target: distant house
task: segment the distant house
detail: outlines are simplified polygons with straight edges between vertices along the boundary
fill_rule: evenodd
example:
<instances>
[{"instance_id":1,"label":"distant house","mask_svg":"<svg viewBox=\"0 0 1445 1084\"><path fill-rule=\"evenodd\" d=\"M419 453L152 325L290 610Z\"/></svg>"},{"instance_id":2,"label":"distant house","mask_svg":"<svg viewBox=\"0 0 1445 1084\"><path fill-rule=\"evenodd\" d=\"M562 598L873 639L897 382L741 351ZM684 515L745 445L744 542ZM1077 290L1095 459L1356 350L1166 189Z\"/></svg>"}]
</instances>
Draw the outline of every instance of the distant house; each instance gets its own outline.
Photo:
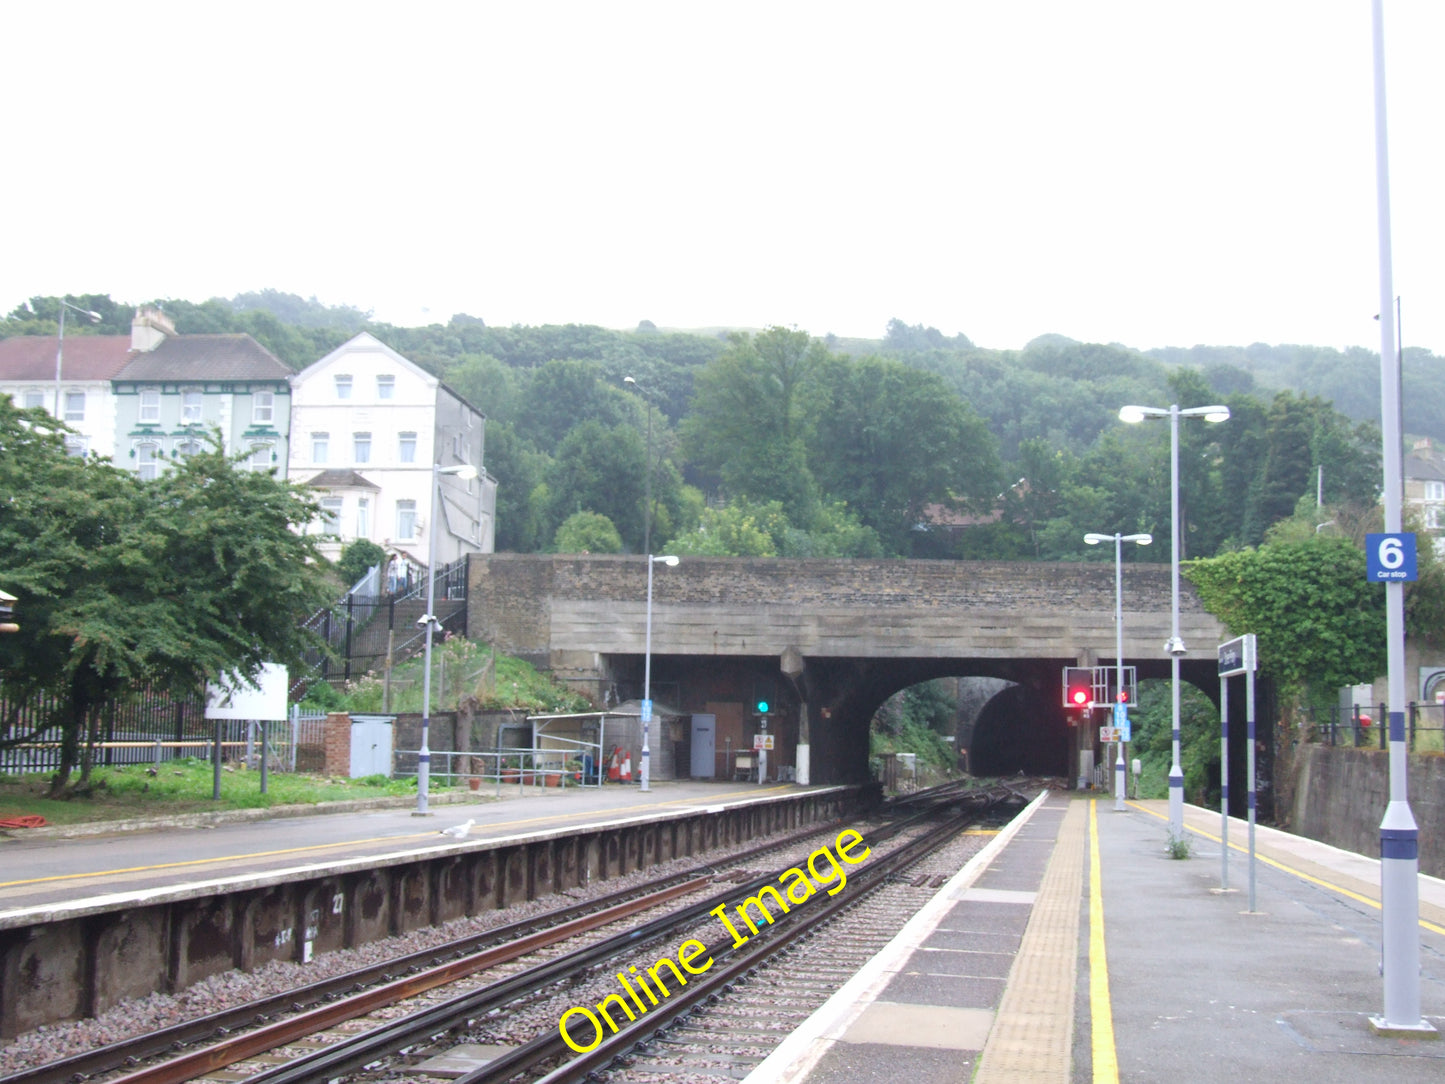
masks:
<instances>
[{"instance_id":1,"label":"distant house","mask_svg":"<svg viewBox=\"0 0 1445 1084\"><path fill-rule=\"evenodd\" d=\"M10 395L17 407L46 409L78 432L67 439L67 450L76 455L113 456L115 448L115 425L111 380L130 359L131 339L123 335L103 336L72 334L64 340L60 371L57 376L57 336L20 336L0 340L0 394Z\"/></svg>"},{"instance_id":2,"label":"distant house","mask_svg":"<svg viewBox=\"0 0 1445 1084\"><path fill-rule=\"evenodd\" d=\"M332 558L350 541L365 538L382 546L393 559L392 575L425 569L434 529L438 565L450 563L468 552L493 552L496 482L483 468L485 416L437 378L367 333L362 333L292 377L292 442L288 477L316 489L324 512L314 529L327 537L321 548ZM470 464L480 471L475 480L440 474L439 523L429 523L432 468Z\"/></svg>"},{"instance_id":3,"label":"distant house","mask_svg":"<svg viewBox=\"0 0 1445 1084\"><path fill-rule=\"evenodd\" d=\"M246 452L250 470L284 472L289 456L290 368L247 334L177 335L171 321L156 309L139 309L133 322L129 360L112 378L116 432L115 463L154 479L166 463L205 448L205 436L217 430L227 453Z\"/></svg>"},{"instance_id":4,"label":"distant house","mask_svg":"<svg viewBox=\"0 0 1445 1084\"><path fill-rule=\"evenodd\" d=\"M1406 508L1417 513L1423 529L1432 536L1437 555L1445 556L1445 453L1435 447L1428 437L1416 442L1404 461L1404 495Z\"/></svg>"}]
</instances>

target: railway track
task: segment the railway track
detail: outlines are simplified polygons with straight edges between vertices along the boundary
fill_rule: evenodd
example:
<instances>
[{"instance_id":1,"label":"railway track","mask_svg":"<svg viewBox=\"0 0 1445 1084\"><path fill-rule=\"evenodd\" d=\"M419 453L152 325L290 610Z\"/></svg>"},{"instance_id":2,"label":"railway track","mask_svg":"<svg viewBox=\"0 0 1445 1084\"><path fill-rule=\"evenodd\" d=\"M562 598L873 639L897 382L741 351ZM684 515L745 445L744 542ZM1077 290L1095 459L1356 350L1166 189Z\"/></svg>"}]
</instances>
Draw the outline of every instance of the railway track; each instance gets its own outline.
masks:
<instances>
[{"instance_id":1,"label":"railway track","mask_svg":"<svg viewBox=\"0 0 1445 1084\"><path fill-rule=\"evenodd\" d=\"M696 1033L704 1005L798 939L815 936L819 923L835 924L842 902L862 916L900 910L899 896L918 889L896 882L897 870L959 831L960 819L925 829L940 807L1021 798L1018 790L1001 786L986 793L943 788L893 803L894 824L866 829L870 848L899 835L907 840L848 880L854 888L802 920L781 921L744 950L726 942L706 945L716 975L688 984L687 996L670 999L585 1055L586 1069L565 1069L559 1063L566 1050L555 1023L523 1042L503 1021L528 1016L528 1005L580 993L620 956L642 957L648 946L698 926L729 901L773 883L773 874L738 873L737 868L797 846L831 829L814 828L728 858L729 874L710 867L680 873L638 889L568 908L150 1036L141 1042L5 1078L0 1084L44 1084L100 1078L183 1043L192 1047L179 1056L111 1078L118 1084L169 1084L192 1080L249 1080L259 1084L338 1079L393 1079L401 1067L416 1081L416 1065L460 1042L503 1040L513 1048L467 1081L499 1081L517 1078L577 1079L625 1055L645 1065L670 1060L692 1065L693 1075L719 1059L730 1079L740 1064L758 1060L792 1027L804 1001L820 1002L886 939L876 919L874 933L830 933L828 959L793 968L792 985L761 1034L718 1018L707 1034L715 1046L720 1033L741 1046L729 1052L699 1053ZM607 926L631 919L639 924L618 934ZM653 1044L641 1054L623 1055L641 1042Z\"/></svg>"}]
</instances>

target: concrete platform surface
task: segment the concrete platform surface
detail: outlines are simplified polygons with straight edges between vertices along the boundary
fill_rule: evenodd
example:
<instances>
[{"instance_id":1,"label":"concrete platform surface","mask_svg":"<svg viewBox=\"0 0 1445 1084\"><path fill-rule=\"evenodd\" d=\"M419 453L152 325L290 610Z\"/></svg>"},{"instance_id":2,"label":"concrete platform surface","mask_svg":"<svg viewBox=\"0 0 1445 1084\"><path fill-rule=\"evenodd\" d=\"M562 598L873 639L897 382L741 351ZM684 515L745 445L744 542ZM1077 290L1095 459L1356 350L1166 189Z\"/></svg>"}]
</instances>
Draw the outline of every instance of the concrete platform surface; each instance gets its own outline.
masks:
<instances>
[{"instance_id":1,"label":"concrete platform surface","mask_svg":"<svg viewBox=\"0 0 1445 1084\"><path fill-rule=\"evenodd\" d=\"M113 834L66 836L57 831L38 837L16 836L0 841L0 911L72 901L78 896L105 895L341 860L437 849L457 842L440 831L473 820L468 840L497 840L585 824L654 816L673 810L695 810L827 788L806 788L794 785L655 781L647 794L635 784L584 788L505 787L500 798L488 794L470 802L431 806L431 816L413 816L412 807L201 824L188 817L141 832L126 831L119 825Z\"/></svg>"},{"instance_id":2,"label":"concrete platform surface","mask_svg":"<svg viewBox=\"0 0 1445 1084\"><path fill-rule=\"evenodd\" d=\"M1378 861L1263 827L1256 828L1255 911L1248 911L1247 826L1230 822L1230 892L1222 892L1219 813L1187 807L1191 857L1176 861L1168 852L1167 802L1132 802L1115 812L1112 802L1053 792L1030 808L942 889L919 917L747 1078L747 1084L832 1084L836 1081L991 1082L1223 1082L1305 1079L1312 1084L1445 1081L1445 1038L1383 1038L1368 1023L1383 1011ZM1445 1032L1445 882L1422 876L1420 918L1421 1012L1425 1022Z\"/></svg>"}]
</instances>

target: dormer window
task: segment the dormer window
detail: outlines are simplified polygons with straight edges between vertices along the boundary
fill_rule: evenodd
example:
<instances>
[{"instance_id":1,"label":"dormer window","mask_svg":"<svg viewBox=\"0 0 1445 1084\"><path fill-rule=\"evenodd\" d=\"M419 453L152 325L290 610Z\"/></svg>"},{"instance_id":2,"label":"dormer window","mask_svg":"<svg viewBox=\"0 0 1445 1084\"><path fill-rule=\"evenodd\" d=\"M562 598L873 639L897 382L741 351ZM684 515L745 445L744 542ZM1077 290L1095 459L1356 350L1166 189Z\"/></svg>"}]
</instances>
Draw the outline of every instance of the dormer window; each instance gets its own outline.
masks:
<instances>
[{"instance_id":1,"label":"dormer window","mask_svg":"<svg viewBox=\"0 0 1445 1084\"><path fill-rule=\"evenodd\" d=\"M376 376L377 390L377 398L380 400L390 400L394 397L395 379L394 375L388 374L380 374Z\"/></svg>"},{"instance_id":2,"label":"dormer window","mask_svg":"<svg viewBox=\"0 0 1445 1084\"><path fill-rule=\"evenodd\" d=\"M337 400L349 400L352 396L353 379L351 375L343 374L338 374L334 378Z\"/></svg>"},{"instance_id":3,"label":"dormer window","mask_svg":"<svg viewBox=\"0 0 1445 1084\"><path fill-rule=\"evenodd\" d=\"M160 422L161 394L158 388L141 388L139 395L139 410L138 421L143 424L155 424Z\"/></svg>"}]
</instances>

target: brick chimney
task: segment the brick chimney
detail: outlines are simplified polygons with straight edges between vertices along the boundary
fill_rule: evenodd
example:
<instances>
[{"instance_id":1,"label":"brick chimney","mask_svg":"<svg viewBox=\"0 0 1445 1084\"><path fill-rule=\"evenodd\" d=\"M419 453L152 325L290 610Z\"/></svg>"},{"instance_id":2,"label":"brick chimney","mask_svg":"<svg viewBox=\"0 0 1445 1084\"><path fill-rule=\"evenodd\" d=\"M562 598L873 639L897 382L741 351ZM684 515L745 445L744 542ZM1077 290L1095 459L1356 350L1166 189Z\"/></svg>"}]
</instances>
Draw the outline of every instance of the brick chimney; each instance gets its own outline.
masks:
<instances>
[{"instance_id":1,"label":"brick chimney","mask_svg":"<svg viewBox=\"0 0 1445 1084\"><path fill-rule=\"evenodd\" d=\"M170 319L157 308L147 307L136 310L132 324L132 350L138 352L148 352L153 350L168 337L177 335L174 326Z\"/></svg>"}]
</instances>

